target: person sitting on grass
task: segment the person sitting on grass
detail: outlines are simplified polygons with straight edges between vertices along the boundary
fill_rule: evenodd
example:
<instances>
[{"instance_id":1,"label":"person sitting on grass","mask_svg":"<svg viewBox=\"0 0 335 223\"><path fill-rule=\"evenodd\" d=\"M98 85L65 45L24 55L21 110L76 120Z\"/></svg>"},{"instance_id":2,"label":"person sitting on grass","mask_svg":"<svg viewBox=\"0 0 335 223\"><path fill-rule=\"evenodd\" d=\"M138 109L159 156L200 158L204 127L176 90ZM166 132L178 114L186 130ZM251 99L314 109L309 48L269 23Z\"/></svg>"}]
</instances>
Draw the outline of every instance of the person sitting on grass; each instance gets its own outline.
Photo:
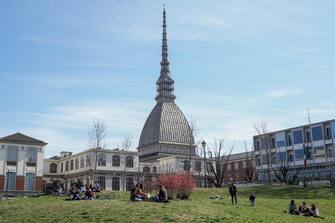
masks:
<instances>
[{"instance_id":1,"label":"person sitting on grass","mask_svg":"<svg viewBox=\"0 0 335 223\"><path fill-rule=\"evenodd\" d=\"M315 204L313 203L312 202L311 207L309 211L309 216L317 217L321 217L320 216L319 212Z\"/></svg>"},{"instance_id":2,"label":"person sitting on grass","mask_svg":"<svg viewBox=\"0 0 335 223\"><path fill-rule=\"evenodd\" d=\"M144 201L145 200L147 199L147 195L148 194L144 193L143 188L144 187L143 184L138 184L140 185L136 188L135 193L135 195L140 199Z\"/></svg>"},{"instance_id":3,"label":"person sitting on grass","mask_svg":"<svg viewBox=\"0 0 335 223\"><path fill-rule=\"evenodd\" d=\"M303 202L301 206L299 206L298 213L300 215L308 216L309 214L310 209L307 205L306 202Z\"/></svg>"},{"instance_id":4,"label":"person sitting on grass","mask_svg":"<svg viewBox=\"0 0 335 223\"><path fill-rule=\"evenodd\" d=\"M143 201L143 200L139 198L136 194L136 191L139 186L139 184L136 184L134 188L131 189L130 194L130 200L134 202L135 201Z\"/></svg>"},{"instance_id":5,"label":"person sitting on grass","mask_svg":"<svg viewBox=\"0 0 335 223\"><path fill-rule=\"evenodd\" d=\"M80 191L78 188L74 189L73 187L72 200L81 200Z\"/></svg>"},{"instance_id":6,"label":"person sitting on grass","mask_svg":"<svg viewBox=\"0 0 335 223\"><path fill-rule=\"evenodd\" d=\"M295 200L291 200L290 205L289 203L289 207L287 212L291 214L299 214L296 206Z\"/></svg>"},{"instance_id":7,"label":"person sitting on grass","mask_svg":"<svg viewBox=\"0 0 335 223\"><path fill-rule=\"evenodd\" d=\"M254 207L255 203L256 196L255 196L253 192L251 192L249 198L251 208L252 207Z\"/></svg>"},{"instance_id":8,"label":"person sitting on grass","mask_svg":"<svg viewBox=\"0 0 335 223\"><path fill-rule=\"evenodd\" d=\"M94 200L94 194L92 190L90 189L92 188L86 187L85 198L87 200Z\"/></svg>"},{"instance_id":9,"label":"person sitting on grass","mask_svg":"<svg viewBox=\"0 0 335 223\"><path fill-rule=\"evenodd\" d=\"M162 202L167 203L168 201L168 195L166 190L164 186L162 184L160 185L159 186L159 190L157 196L155 197L155 201L158 202Z\"/></svg>"}]
</instances>

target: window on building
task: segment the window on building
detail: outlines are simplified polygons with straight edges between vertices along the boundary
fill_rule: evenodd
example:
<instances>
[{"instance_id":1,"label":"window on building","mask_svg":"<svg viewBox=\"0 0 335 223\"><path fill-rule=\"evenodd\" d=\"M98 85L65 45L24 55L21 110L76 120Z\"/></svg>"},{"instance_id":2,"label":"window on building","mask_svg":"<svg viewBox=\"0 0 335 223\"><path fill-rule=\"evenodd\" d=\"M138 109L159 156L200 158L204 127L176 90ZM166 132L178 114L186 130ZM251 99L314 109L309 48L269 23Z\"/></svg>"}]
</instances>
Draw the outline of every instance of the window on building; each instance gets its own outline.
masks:
<instances>
[{"instance_id":1,"label":"window on building","mask_svg":"<svg viewBox=\"0 0 335 223\"><path fill-rule=\"evenodd\" d=\"M302 130L297 130L293 131L293 140L294 144L299 144L303 143L303 135Z\"/></svg>"},{"instance_id":2,"label":"window on building","mask_svg":"<svg viewBox=\"0 0 335 223\"><path fill-rule=\"evenodd\" d=\"M259 151L260 149L260 143L259 139L257 139L256 144L256 150Z\"/></svg>"},{"instance_id":3,"label":"window on building","mask_svg":"<svg viewBox=\"0 0 335 223\"><path fill-rule=\"evenodd\" d=\"M99 153L98 158L98 166L106 166L106 153L102 152L103 153Z\"/></svg>"},{"instance_id":4,"label":"window on building","mask_svg":"<svg viewBox=\"0 0 335 223\"><path fill-rule=\"evenodd\" d=\"M88 154L86 156L86 167L90 166L91 164L91 156L92 155Z\"/></svg>"},{"instance_id":5,"label":"window on building","mask_svg":"<svg viewBox=\"0 0 335 223\"><path fill-rule=\"evenodd\" d=\"M70 164L70 170L73 170L74 168L74 161L75 160L71 159Z\"/></svg>"},{"instance_id":6,"label":"window on building","mask_svg":"<svg viewBox=\"0 0 335 223\"><path fill-rule=\"evenodd\" d=\"M312 137L313 141L323 140L323 137L322 126L316 126L318 127L313 127L312 130Z\"/></svg>"},{"instance_id":7,"label":"window on building","mask_svg":"<svg viewBox=\"0 0 335 223\"><path fill-rule=\"evenodd\" d=\"M246 161L243 161L242 164L242 166L245 170L246 166Z\"/></svg>"},{"instance_id":8,"label":"window on building","mask_svg":"<svg viewBox=\"0 0 335 223\"><path fill-rule=\"evenodd\" d=\"M120 178L118 177L112 177L112 190L120 190Z\"/></svg>"},{"instance_id":9,"label":"window on building","mask_svg":"<svg viewBox=\"0 0 335 223\"><path fill-rule=\"evenodd\" d=\"M15 190L16 180L16 173L14 172L7 172L6 175L5 189L6 187L8 191L13 191Z\"/></svg>"},{"instance_id":10,"label":"window on building","mask_svg":"<svg viewBox=\"0 0 335 223\"><path fill-rule=\"evenodd\" d=\"M126 180L126 190L129 191L134 187L134 182L132 177L127 177Z\"/></svg>"},{"instance_id":11,"label":"window on building","mask_svg":"<svg viewBox=\"0 0 335 223\"><path fill-rule=\"evenodd\" d=\"M305 135L305 142L307 143L311 142L310 131L311 130L306 130Z\"/></svg>"},{"instance_id":12,"label":"window on building","mask_svg":"<svg viewBox=\"0 0 335 223\"><path fill-rule=\"evenodd\" d=\"M61 173L63 173L63 167L64 165L62 161L61 166Z\"/></svg>"},{"instance_id":13,"label":"window on building","mask_svg":"<svg viewBox=\"0 0 335 223\"><path fill-rule=\"evenodd\" d=\"M314 157L317 158L325 158L325 150L324 146L320 146L318 147L314 147Z\"/></svg>"},{"instance_id":14,"label":"window on building","mask_svg":"<svg viewBox=\"0 0 335 223\"><path fill-rule=\"evenodd\" d=\"M328 125L325 129L325 139L327 140L332 138L332 136L331 127L329 126Z\"/></svg>"},{"instance_id":15,"label":"window on building","mask_svg":"<svg viewBox=\"0 0 335 223\"><path fill-rule=\"evenodd\" d=\"M26 175L25 182L25 190L28 191L32 191L34 190L35 182L35 174L31 173L27 173Z\"/></svg>"},{"instance_id":16,"label":"window on building","mask_svg":"<svg viewBox=\"0 0 335 223\"><path fill-rule=\"evenodd\" d=\"M134 167L133 157L131 156L127 156L126 159L126 167L132 168L133 167Z\"/></svg>"},{"instance_id":17,"label":"window on building","mask_svg":"<svg viewBox=\"0 0 335 223\"><path fill-rule=\"evenodd\" d=\"M273 137L271 137L271 148L275 148L276 147L275 144L275 138Z\"/></svg>"},{"instance_id":18,"label":"window on building","mask_svg":"<svg viewBox=\"0 0 335 223\"><path fill-rule=\"evenodd\" d=\"M35 147L27 147L26 152L26 158L27 162L31 162L36 163L37 161L37 148Z\"/></svg>"},{"instance_id":19,"label":"window on building","mask_svg":"<svg viewBox=\"0 0 335 223\"><path fill-rule=\"evenodd\" d=\"M85 158L82 156L80 159L80 168L84 168L85 164Z\"/></svg>"},{"instance_id":20,"label":"window on building","mask_svg":"<svg viewBox=\"0 0 335 223\"><path fill-rule=\"evenodd\" d=\"M183 167L184 171L189 171L190 169L190 161L188 160L183 160Z\"/></svg>"},{"instance_id":21,"label":"window on building","mask_svg":"<svg viewBox=\"0 0 335 223\"><path fill-rule=\"evenodd\" d=\"M295 150L294 151L294 156L296 161L303 160L304 160L304 158L305 154L304 149L297 149Z\"/></svg>"},{"instance_id":22,"label":"window on building","mask_svg":"<svg viewBox=\"0 0 335 223\"><path fill-rule=\"evenodd\" d=\"M119 167L120 165L120 156L118 155L113 155L112 158L112 166L115 167Z\"/></svg>"},{"instance_id":23,"label":"window on building","mask_svg":"<svg viewBox=\"0 0 335 223\"><path fill-rule=\"evenodd\" d=\"M150 167L148 166L144 166L143 168L143 172L146 173L150 173Z\"/></svg>"},{"instance_id":24,"label":"window on building","mask_svg":"<svg viewBox=\"0 0 335 223\"><path fill-rule=\"evenodd\" d=\"M292 146L292 137L290 133L288 133L287 136L287 141L286 139L287 145L288 146Z\"/></svg>"},{"instance_id":25,"label":"window on building","mask_svg":"<svg viewBox=\"0 0 335 223\"><path fill-rule=\"evenodd\" d=\"M267 155L263 154L262 153L261 159L262 157L262 164L268 164Z\"/></svg>"},{"instance_id":26,"label":"window on building","mask_svg":"<svg viewBox=\"0 0 335 223\"><path fill-rule=\"evenodd\" d=\"M231 164L228 164L227 166L227 170L230 171L231 169Z\"/></svg>"},{"instance_id":27,"label":"window on building","mask_svg":"<svg viewBox=\"0 0 335 223\"><path fill-rule=\"evenodd\" d=\"M154 173L157 173L157 167L155 165L152 169L153 174Z\"/></svg>"},{"instance_id":28,"label":"window on building","mask_svg":"<svg viewBox=\"0 0 335 223\"><path fill-rule=\"evenodd\" d=\"M288 150L287 155L288 153L287 158L289 162L293 162L294 160L294 154L292 150L290 151L289 152Z\"/></svg>"},{"instance_id":29,"label":"window on building","mask_svg":"<svg viewBox=\"0 0 335 223\"><path fill-rule=\"evenodd\" d=\"M69 161L66 161L65 164L65 171L68 171L69 169Z\"/></svg>"},{"instance_id":30,"label":"window on building","mask_svg":"<svg viewBox=\"0 0 335 223\"><path fill-rule=\"evenodd\" d=\"M79 169L79 158L76 158L75 161L75 169Z\"/></svg>"},{"instance_id":31,"label":"window on building","mask_svg":"<svg viewBox=\"0 0 335 223\"><path fill-rule=\"evenodd\" d=\"M17 156L18 146L12 145L8 145L7 148L7 161L9 161L16 162L17 160Z\"/></svg>"},{"instance_id":32,"label":"window on building","mask_svg":"<svg viewBox=\"0 0 335 223\"><path fill-rule=\"evenodd\" d=\"M327 145L326 150L326 157L332 158L330 157L335 157L335 152L333 146L334 145Z\"/></svg>"},{"instance_id":33,"label":"window on building","mask_svg":"<svg viewBox=\"0 0 335 223\"><path fill-rule=\"evenodd\" d=\"M105 176L98 176L98 183L99 183L101 188L104 190L106 189L106 180Z\"/></svg>"},{"instance_id":34,"label":"window on building","mask_svg":"<svg viewBox=\"0 0 335 223\"><path fill-rule=\"evenodd\" d=\"M51 163L50 166L50 173L57 173L57 164L55 163Z\"/></svg>"},{"instance_id":35,"label":"window on building","mask_svg":"<svg viewBox=\"0 0 335 223\"><path fill-rule=\"evenodd\" d=\"M201 172L202 170L202 165L201 161L197 160L195 163L195 171L197 172Z\"/></svg>"},{"instance_id":36,"label":"window on building","mask_svg":"<svg viewBox=\"0 0 335 223\"><path fill-rule=\"evenodd\" d=\"M279 163L286 162L287 156L287 154L284 150L283 152L278 152L277 155L277 159Z\"/></svg>"},{"instance_id":37,"label":"window on building","mask_svg":"<svg viewBox=\"0 0 335 223\"><path fill-rule=\"evenodd\" d=\"M234 165L234 169L237 170L239 169L239 165L238 162L235 162Z\"/></svg>"}]
</instances>

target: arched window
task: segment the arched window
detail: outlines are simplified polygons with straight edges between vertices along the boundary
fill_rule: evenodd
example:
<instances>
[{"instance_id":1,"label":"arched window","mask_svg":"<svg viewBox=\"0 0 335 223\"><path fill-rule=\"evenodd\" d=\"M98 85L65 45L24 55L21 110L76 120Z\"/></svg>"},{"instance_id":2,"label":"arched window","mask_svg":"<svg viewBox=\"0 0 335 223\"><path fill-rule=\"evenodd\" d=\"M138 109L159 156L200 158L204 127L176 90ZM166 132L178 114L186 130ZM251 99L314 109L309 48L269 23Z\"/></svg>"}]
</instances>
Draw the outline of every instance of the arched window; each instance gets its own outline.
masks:
<instances>
[{"instance_id":1,"label":"arched window","mask_svg":"<svg viewBox=\"0 0 335 223\"><path fill-rule=\"evenodd\" d=\"M201 161L197 160L195 163L195 171L200 172L201 172L202 168L202 166Z\"/></svg>"},{"instance_id":2,"label":"arched window","mask_svg":"<svg viewBox=\"0 0 335 223\"><path fill-rule=\"evenodd\" d=\"M150 173L150 167L148 166L144 166L143 168L143 172L148 173Z\"/></svg>"},{"instance_id":3,"label":"arched window","mask_svg":"<svg viewBox=\"0 0 335 223\"><path fill-rule=\"evenodd\" d=\"M126 159L126 167L131 167L131 169L134 165L133 161L133 157L131 156L127 156Z\"/></svg>"},{"instance_id":4,"label":"arched window","mask_svg":"<svg viewBox=\"0 0 335 223\"><path fill-rule=\"evenodd\" d=\"M69 169L69 161L66 161L65 164L65 171L68 171Z\"/></svg>"},{"instance_id":5,"label":"arched window","mask_svg":"<svg viewBox=\"0 0 335 223\"><path fill-rule=\"evenodd\" d=\"M185 171L189 171L190 169L190 161L188 160L184 160L183 163L183 167Z\"/></svg>"},{"instance_id":6,"label":"arched window","mask_svg":"<svg viewBox=\"0 0 335 223\"><path fill-rule=\"evenodd\" d=\"M84 168L85 157L84 159L83 155L80 160L80 168Z\"/></svg>"},{"instance_id":7,"label":"arched window","mask_svg":"<svg viewBox=\"0 0 335 223\"><path fill-rule=\"evenodd\" d=\"M157 167L155 165L152 170L154 172L152 173L157 173Z\"/></svg>"},{"instance_id":8,"label":"arched window","mask_svg":"<svg viewBox=\"0 0 335 223\"><path fill-rule=\"evenodd\" d=\"M86 166L90 166L91 160L90 154L87 154L86 157Z\"/></svg>"},{"instance_id":9,"label":"arched window","mask_svg":"<svg viewBox=\"0 0 335 223\"><path fill-rule=\"evenodd\" d=\"M57 173L57 164L55 163L51 163L50 166L50 173Z\"/></svg>"},{"instance_id":10,"label":"arched window","mask_svg":"<svg viewBox=\"0 0 335 223\"><path fill-rule=\"evenodd\" d=\"M79 167L79 158L76 158L75 161L75 169L78 169Z\"/></svg>"},{"instance_id":11,"label":"arched window","mask_svg":"<svg viewBox=\"0 0 335 223\"><path fill-rule=\"evenodd\" d=\"M61 166L61 173L63 173L63 167L64 165L62 161Z\"/></svg>"},{"instance_id":12,"label":"arched window","mask_svg":"<svg viewBox=\"0 0 335 223\"><path fill-rule=\"evenodd\" d=\"M100 153L98 156L98 166L106 166L106 153Z\"/></svg>"},{"instance_id":13,"label":"arched window","mask_svg":"<svg viewBox=\"0 0 335 223\"><path fill-rule=\"evenodd\" d=\"M75 160L71 159L70 164L70 170L73 170L74 166L74 161Z\"/></svg>"},{"instance_id":14,"label":"arched window","mask_svg":"<svg viewBox=\"0 0 335 223\"><path fill-rule=\"evenodd\" d=\"M112 166L115 167L119 167L120 165L120 156L118 155L113 155L112 158Z\"/></svg>"}]
</instances>

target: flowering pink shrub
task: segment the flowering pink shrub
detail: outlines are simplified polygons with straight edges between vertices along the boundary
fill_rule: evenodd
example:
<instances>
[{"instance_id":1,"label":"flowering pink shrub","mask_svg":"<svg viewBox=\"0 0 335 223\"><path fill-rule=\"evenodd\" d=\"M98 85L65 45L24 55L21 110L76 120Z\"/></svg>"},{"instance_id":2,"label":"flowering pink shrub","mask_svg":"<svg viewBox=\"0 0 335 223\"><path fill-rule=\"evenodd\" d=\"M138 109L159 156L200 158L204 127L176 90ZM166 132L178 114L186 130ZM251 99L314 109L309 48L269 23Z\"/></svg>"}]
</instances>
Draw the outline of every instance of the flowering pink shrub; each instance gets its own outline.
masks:
<instances>
[{"instance_id":1,"label":"flowering pink shrub","mask_svg":"<svg viewBox=\"0 0 335 223\"><path fill-rule=\"evenodd\" d=\"M155 183L164 185L167 191L170 198L174 198L176 197L180 199L188 199L192 191L195 189L196 185L194 177L190 174L186 172L179 172L175 173L171 173L169 174L160 175Z\"/></svg>"}]
</instances>

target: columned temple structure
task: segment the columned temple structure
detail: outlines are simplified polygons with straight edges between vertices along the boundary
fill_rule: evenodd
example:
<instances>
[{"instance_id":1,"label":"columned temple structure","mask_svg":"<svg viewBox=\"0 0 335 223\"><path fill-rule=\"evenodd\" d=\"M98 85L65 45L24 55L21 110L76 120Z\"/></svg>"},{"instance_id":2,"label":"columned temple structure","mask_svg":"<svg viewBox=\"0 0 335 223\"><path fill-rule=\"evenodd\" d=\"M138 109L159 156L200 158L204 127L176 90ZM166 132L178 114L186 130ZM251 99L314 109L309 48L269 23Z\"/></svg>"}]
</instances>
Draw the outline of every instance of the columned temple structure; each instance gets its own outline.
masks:
<instances>
[{"instance_id":1,"label":"columned temple structure","mask_svg":"<svg viewBox=\"0 0 335 223\"><path fill-rule=\"evenodd\" d=\"M175 100L174 89L174 81L171 77L168 56L168 50L166 24L166 13L164 8L163 15L163 21L162 54L160 75L156 83L157 87L156 105L155 105L146 121L142 130L139 142L138 150L140 154L140 161L145 162L154 162L163 157L170 156L184 156L190 157L195 155L195 145L192 130L186 118L174 101Z\"/></svg>"}]
</instances>

